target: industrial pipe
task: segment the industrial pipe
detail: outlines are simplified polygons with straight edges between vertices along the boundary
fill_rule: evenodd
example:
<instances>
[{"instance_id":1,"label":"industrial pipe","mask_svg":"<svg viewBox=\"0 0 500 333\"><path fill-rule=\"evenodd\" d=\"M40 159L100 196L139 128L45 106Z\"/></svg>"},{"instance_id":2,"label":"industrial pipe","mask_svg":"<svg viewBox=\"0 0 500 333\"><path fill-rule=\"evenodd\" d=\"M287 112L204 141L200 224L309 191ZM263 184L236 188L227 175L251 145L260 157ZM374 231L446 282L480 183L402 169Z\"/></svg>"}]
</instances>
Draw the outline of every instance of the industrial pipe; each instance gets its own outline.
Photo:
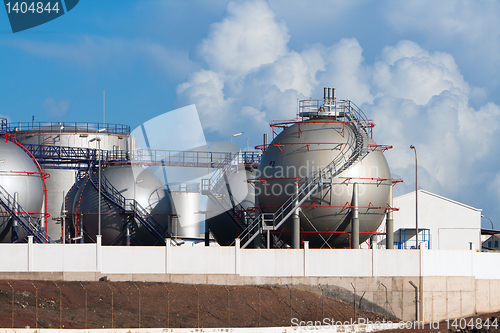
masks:
<instances>
[{"instance_id":1,"label":"industrial pipe","mask_svg":"<svg viewBox=\"0 0 500 333\"><path fill-rule=\"evenodd\" d=\"M18 241L18 224L17 219L13 218L13 220L11 232L11 242L13 243L17 243ZM19 207L17 206L18 200L18 192L15 192L14 195L13 211L17 214L19 211Z\"/></svg>"},{"instance_id":2,"label":"industrial pipe","mask_svg":"<svg viewBox=\"0 0 500 333\"><path fill-rule=\"evenodd\" d=\"M352 204L353 208L352 213L351 230L352 234L351 248L354 249L359 249L359 219L358 196L358 185L357 183L353 183L353 197Z\"/></svg>"},{"instance_id":3,"label":"industrial pipe","mask_svg":"<svg viewBox=\"0 0 500 333\"><path fill-rule=\"evenodd\" d=\"M393 189L392 184L389 188L389 200L388 204L390 208L387 210L386 215L386 249L393 249L394 239L394 224L392 206L393 208Z\"/></svg>"},{"instance_id":4,"label":"industrial pipe","mask_svg":"<svg viewBox=\"0 0 500 333\"><path fill-rule=\"evenodd\" d=\"M415 290L415 321L418 321L418 287L411 281L409 281L409 282Z\"/></svg>"},{"instance_id":5,"label":"industrial pipe","mask_svg":"<svg viewBox=\"0 0 500 333\"><path fill-rule=\"evenodd\" d=\"M300 221L299 212L300 208L298 206L298 183L296 180L295 185L295 193L297 198L296 199L295 206L296 208L292 216L293 227L292 238L292 248L295 249L300 249Z\"/></svg>"}]
</instances>

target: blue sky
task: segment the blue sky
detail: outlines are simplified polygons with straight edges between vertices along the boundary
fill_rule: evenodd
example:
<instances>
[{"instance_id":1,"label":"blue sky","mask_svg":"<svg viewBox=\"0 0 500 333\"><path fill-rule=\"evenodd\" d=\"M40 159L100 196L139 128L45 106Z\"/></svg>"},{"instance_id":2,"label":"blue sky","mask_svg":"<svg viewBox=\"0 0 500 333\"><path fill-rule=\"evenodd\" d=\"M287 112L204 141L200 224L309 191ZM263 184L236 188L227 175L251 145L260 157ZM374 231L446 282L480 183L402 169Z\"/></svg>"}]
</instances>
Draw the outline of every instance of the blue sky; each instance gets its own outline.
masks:
<instances>
[{"instance_id":1,"label":"blue sky","mask_svg":"<svg viewBox=\"0 0 500 333\"><path fill-rule=\"evenodd\" d=\"M392 144L395 148L385 153L394 176L405 181L395 187L395 194L402 194L414 189L414 156L408 145L416 144L419 156L419 183L422 188L478 208L500 227L500 176L499 170L500 107L499 81L500 73L500 4L495 1L304 1L277 0L260 1L82 0L72 11L53 21L23 32L12 34L5 11L0 9L0 114L12 121L59 121L100 122L102 118L102 88L106 86L106 123L129 124L133 128L172 109L196 103L207 141L228 141L231 133L246 132L234 141L244 148L248 137L252 146L259 144L270 120L291 118L295 115L297 98L321 98L323 86L337 87L337 98L353 100L376 124L375 139L379 144Z\"/></svg>"}]
</instances>

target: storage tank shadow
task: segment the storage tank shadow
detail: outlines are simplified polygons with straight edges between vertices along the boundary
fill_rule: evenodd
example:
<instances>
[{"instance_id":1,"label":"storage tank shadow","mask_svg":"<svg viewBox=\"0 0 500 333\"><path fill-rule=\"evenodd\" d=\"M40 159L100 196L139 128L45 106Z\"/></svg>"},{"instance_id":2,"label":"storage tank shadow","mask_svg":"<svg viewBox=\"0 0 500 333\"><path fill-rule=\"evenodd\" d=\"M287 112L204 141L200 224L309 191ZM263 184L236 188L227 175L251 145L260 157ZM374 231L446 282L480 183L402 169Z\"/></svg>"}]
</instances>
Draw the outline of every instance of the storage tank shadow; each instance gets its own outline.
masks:
<instances>
[{"instance_id":1,"label":"storage tank shadow","mask_svg":"<svg viewBox=\"0 0 500 333\"><path fill-rule=\"evenodd\" d=\"M258 170L259 177L264 180L256 183L256 194L260 208L265 213L275 213L290 198L294 196L298 187L315 177L327 167L331 167L333 178L327 179L300 205L300 241L309 241L311 247L317 248L332 247L342 248L351 246L351 216L353 209L353 184L358 183L359 237L360 243L366 241L382 222L389 197L389 188L392 184L390 170L381 148L370 139L370 122L363 125L368 127L362 129L360 124L362 120L357 118L360 109L350 110L355 105L349 101L336 101L334 95L325 91L325 99L317 101L312 100L300 101L301 120L278 124L285 128L265 149ZM274 233L288 244L292 245L292 219L291 217ZM362 139L360 132L366 130ZM353 158L358 152L359 158Z\"/></svg>"},{"instance_id":2,"label":"storage tank shadow","mask_svg":"<svg viewBox=\"0 0 500 333\"><path fill-rule=\"evenodd\" d=\"M40 213L42 209L44 185L41 173L32 159L23 149L12 142L6 141L4 137L0 137L0 189L2 200L7 200L6 196L16 201L24 211L29 212ZM0 206L0 242L5 243L9 243L13 241L12 236L12 227L15 222L12 217L3 206ZM18 225L18 230L17 241L22 242L28 234L22 226ZM10 209L14 211L20 211L12 204ZM32 217L37 218L43 216L40 214L33 214Z\"/></svg>"},{"instance_id":3,"label":"storage tank shadow","mask_svg":"<svg viewBox=\"0 0 500 333\"><path fill-rule=\"evenodd\" d=\"M242 222L245 218L246 211L255 208L255 187L248 181L254 178L256 170L252 167L245 167L244 165L234 166L234 171L226 178L222 177L216 185L209 195L206 208L206 222L214 238L220 245L225 246L234 245L234 241L244 229ZM234 213L240 216L236 220L231 215L234 206Z\"/></svg>"},{"instance_id":4,"label":"storage tank shadow","mask_svg":"<svg viewBox=\"0 0 500 333\"><path fill-rule=\"evenodd\" d=\"M171 199L165 185L149 171L137 165L113 165L102 169L103 184L106 178L113 188L130 203L135 200L153 220L157 228L162 234L163 239L167 237L172 216L172 208ZM159 245L159 240L146 229L137 217L133 217L138 213L130 210L131 205L127 206L129 211L125 211L118 201L101 193L101 229L103 245L127 245L127 232L130 236L130 245ZM73 239L79 239L83 238L85 242L95 242L98 231L98 188L90 178L87 176L77 181L68 193L65 204L69 219L68 223Z\"/></svg>"}]
</instances>

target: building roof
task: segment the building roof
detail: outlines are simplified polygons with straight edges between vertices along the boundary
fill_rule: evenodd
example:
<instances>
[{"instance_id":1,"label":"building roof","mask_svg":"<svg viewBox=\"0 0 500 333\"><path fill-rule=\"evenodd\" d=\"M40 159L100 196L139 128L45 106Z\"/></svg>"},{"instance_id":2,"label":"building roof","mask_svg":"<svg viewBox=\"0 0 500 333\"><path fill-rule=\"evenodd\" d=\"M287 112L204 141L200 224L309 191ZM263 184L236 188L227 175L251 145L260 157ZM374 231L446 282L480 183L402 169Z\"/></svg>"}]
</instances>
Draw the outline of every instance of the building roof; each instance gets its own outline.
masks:
<instances>
[{"instance_id":1,"label":"building roof","mask_svg":"<svg viewBox=\"0 0 500 333\"><path fill-rule=\"evenodd\" d=\"M479 212L483 211L482 210L482 209L475 208L459 202L453 200L436 194L430 192L422 189L418 189L418 192L432 196L442 200L447 201L454 204L459 205L465 208ZM411 195L416 191L411 191L413 192L410 192L394 198L394 199L401 198Z\"/></svg>"}]
</instances>

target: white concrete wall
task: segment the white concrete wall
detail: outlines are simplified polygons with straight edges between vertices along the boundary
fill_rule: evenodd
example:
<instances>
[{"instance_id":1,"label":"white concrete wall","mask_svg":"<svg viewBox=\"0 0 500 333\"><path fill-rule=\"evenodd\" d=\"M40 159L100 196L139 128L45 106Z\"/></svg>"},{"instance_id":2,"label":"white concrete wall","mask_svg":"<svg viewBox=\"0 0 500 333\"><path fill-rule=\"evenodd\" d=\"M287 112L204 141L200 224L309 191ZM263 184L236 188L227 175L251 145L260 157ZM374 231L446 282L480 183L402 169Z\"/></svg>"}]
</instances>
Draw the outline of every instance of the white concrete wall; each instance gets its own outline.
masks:
<instances>
[{"instance_id":1,"label":"white concrete wall","mask_svg":"<svg viewBox=\"0 0 500 333\"><path fill-rule=\"evenodd\" d=\"M71 272L85 272L97 270L96 259L96 246L93 244L32 244L32 250L29 254L29 262L31 267L30 271L49 272L58 272L62 271Z\"/></svg>"},{"instance_id":2,"label":"white concrete wall","mask_svg":"<svg viewBox=\"0 0 500 333\"><path fill-rule=\"evenodd\" d=\"M18 246L11 246L14 244L0 244L0 254L1 252L0 261L0 271L5 272L23 272L28 270L28 246L25 244Z\"/></svg>"},{"instance_id":3,"label":"white concrete wall","mask_svg":"<svg viewBox=\"0 0 500 333\"><path fill-rule=\"evenodd\" d=\"M176 247L172 246L154 247L101 246L97 244L1 244L0 272L72 272L112 274L189 274L218 275L233 274L250 277L387 277L416 276L433 277L437 276L456 277L473 277L477 279L500 279L500 266L491 264L500 261L500 253L486 253L467 250L387 250L383 249L365 250L337 249L240 249L236 247Z\"/></svg>"},{"instance_id":4,"label":"white concrete wall","mask_svg":"<svg viewBox=\"0 0 500 333\"><path fill-rule=\"evenodd\" d=\"M236 264L235 247L217 247L181 246L179 247L168 247L168 262L167 267L168 273L177 274L235 274Z\"/></svg>"}]
</instances>

